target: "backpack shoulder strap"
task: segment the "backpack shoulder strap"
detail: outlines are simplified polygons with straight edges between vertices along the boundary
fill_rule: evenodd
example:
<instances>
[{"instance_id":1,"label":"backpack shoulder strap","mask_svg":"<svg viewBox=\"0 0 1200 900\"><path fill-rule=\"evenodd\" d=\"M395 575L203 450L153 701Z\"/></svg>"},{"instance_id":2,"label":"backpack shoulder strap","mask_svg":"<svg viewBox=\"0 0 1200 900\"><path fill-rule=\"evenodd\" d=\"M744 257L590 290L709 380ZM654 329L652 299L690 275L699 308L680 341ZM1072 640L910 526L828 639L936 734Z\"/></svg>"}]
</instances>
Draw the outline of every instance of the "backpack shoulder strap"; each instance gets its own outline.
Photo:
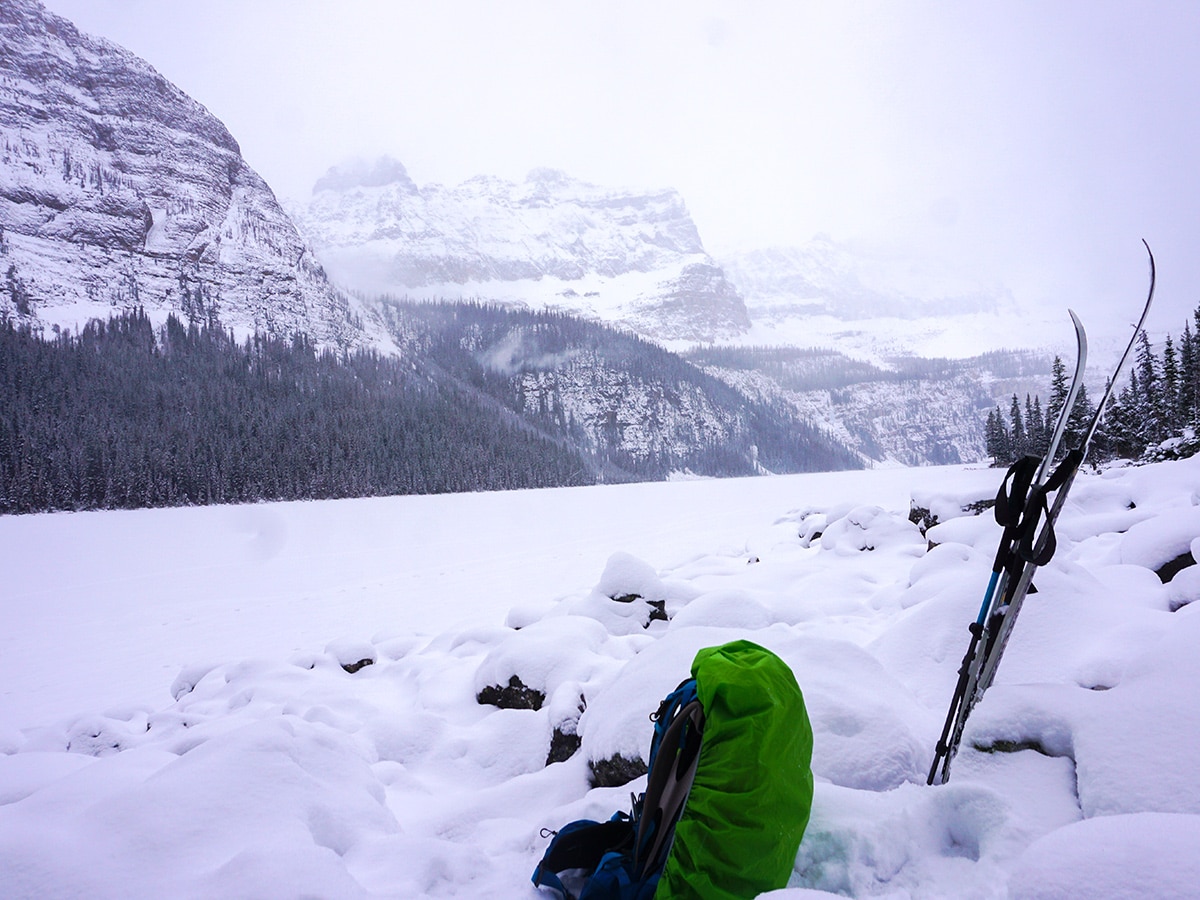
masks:
<instances>
[{"instance_id":1,"label":"backpack shoulder strap","mask_svg":"<svg viewBox=\"0 0 1200 900\"><path fill-rule=\"evenodd\" d=\"M566 900L572 900L572 896L557 874L572 869L580 869L590 872L594 871L607 853L632 844L633 826L632 820L620 813L620 817L602 823L590 820L577 820L566 825L554 836L542 859L535 869L531 879L535 886L545 886L557 891Z\"/></svg>"},{"instance_id":2,"label":"backpack shoulder strap","mask_svg":"<svg viewBox=\"0 0 1200 900\"><path fill-rule=\"evenodd\" d=\"M634 876L641 879L661 869L671 845L675 826L681 814L691 788L699 758L704 719L703 708L696 694L695 679L688 679L674 692L665 698L656 716L655 735L652 743L647 788L640 802L634 853Z\"/></svg>"}]
</instances>

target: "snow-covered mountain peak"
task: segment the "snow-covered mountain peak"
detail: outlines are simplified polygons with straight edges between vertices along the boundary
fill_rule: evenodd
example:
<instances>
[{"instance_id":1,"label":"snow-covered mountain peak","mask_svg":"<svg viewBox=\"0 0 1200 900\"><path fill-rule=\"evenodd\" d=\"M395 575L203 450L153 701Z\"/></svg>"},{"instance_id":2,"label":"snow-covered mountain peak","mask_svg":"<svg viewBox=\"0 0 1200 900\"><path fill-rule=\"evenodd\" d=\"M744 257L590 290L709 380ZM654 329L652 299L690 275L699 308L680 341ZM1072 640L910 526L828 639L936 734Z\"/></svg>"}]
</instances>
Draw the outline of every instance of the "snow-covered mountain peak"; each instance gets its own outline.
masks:
<instances>
[{"instance_id":1,"label":"snow-covered mountain peak","mask_svg":"<svg viewBox=\"0 0 1200 900\"><path fill-rule=\"evenodd\" d=\"M452 187L434 184L415 188L409 180L373 179L369 173L403 170L392 160L355 170L353 189L318 189L305 207L292 207L293 214L335 282L362 294L397 295L419 298L476 299L561 310L623 325L660 340L713 340L742 332L750 324L740 296L705 250L682 197L675 190L625 190L589 184L555 168L534 168L520 184L492 175L478 175ZM351 183L339 175L334 185Z\"/></svg>"},{"instance_id":2,"label":"snow-covered mountain peak","mask_svg":"<svg viewBox=\"0 0 1200 900\"><path fill-rule=\"evenodd\" d=\"M529 171L526 177L526 182L550 189L562 188L570 185L579 185L584 183L570 177L566 172L560 169L549 167L538 167Z\"/></svg>"},{"instance_id":3,"label":"snow-covered mountain peak","mask_svg":"<svg viewBox=\"0 0 1200 900\"><path fill-rule=\"evenodd\" d=\"M314 184L313 195L323 191L343 192L358 188L373 188L394 185L407 192L415 192L419 189L409 176L404 164L393 158L385 156L369 162L361 159L338 166L332 167Z\"/></svg>"}]
</instances>

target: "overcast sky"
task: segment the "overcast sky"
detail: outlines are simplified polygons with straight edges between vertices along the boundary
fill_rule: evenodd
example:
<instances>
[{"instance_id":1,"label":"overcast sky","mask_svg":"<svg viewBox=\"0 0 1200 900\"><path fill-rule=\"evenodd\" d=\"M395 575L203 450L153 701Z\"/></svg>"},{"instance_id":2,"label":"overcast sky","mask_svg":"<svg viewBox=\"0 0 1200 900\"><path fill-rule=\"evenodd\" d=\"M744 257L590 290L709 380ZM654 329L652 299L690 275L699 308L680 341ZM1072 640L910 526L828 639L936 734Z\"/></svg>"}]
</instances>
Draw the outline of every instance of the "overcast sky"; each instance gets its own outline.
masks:
<instances>
[{"instance_id":1,"label":"overcast sky","mask_svg":"<svg viewBox=\"0 0 1200 900\"><path fill-rule=\"evenodd\" d=\"M1156 251L1160 278L1153 330L1178 332L1200 298L1200 53L1200 1L985 2L743 2L374 0L44 0L50 9L140 55L226 123L251 164L281 196L302 199L326 168L353 156L394 155L418 184L454 184L484 172L520 181L531 167L550 166L601 185L679 189L710 252L804 242L817 232L922 255L982 278L999 277L1024 301L1074 307L1094 329L1108 310L1131 322L1145 289L1144 236Z\"/></svg>"}]
</instances>

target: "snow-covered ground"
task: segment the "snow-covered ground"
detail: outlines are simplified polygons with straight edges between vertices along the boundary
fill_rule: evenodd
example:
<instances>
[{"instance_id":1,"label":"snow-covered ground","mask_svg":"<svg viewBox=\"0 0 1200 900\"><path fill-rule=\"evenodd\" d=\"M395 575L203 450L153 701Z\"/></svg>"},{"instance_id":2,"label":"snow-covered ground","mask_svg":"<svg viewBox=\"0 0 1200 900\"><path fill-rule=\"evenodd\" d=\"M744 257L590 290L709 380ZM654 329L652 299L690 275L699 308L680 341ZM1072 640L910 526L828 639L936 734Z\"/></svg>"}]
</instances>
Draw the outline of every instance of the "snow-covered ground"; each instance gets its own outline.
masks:
<instances>
[{"instance_id":1,"label":"snow-covered ground","mask_svg":"<svg viewBox=\"0 0 1200 900\"><path fill-rule=\"evenodd\" d=\"M984 469L914 469L487 494L0 518L0 897L537 897L527 878L546 844L540 830L626 808L631 786L589 789L587 760L646 752L656 702L685 675L696 649L744 636L777 651L797 673L815 730L816 802L790 885L777 900L841 894L886 897L1195 897L1200 879L1200 781L1193 764L1200 733L1200 567L1185 568L1164 586L1152 570L1191 548L1200 534L1200 459L1079 477L1060 523L1060 549L1025 605L995 685L974 713L948 785L923 784L999 532L990 517L960 514L960 504L994 494L1001 474ZM539 711L478 704L477 691L515 675L547 696ZM545 765L553 729L577 727L583 746L569 761ZM912 496L944 520L925 537L907 519ZM625 592L664 602L671 621L646 621L650 606L607 599ZM341 665L374 660L351 674Z\"/></svg>"}]
</instances>

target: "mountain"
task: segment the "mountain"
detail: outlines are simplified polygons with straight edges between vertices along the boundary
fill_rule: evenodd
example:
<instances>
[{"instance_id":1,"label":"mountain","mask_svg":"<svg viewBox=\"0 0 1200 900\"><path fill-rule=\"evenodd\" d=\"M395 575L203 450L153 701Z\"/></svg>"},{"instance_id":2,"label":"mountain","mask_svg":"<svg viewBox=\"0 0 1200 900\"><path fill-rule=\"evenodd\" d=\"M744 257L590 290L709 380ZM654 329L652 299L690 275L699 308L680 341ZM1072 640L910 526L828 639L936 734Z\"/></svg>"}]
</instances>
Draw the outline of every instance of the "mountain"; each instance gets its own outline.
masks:
<instances>
[{"instance_id":1,"label":"mountain","mask_svg":"<svg viewBox=\"0 0 1200 900\"><path fill-rule=\"evenodd\" d=\"M287 207L335 283L362 297L390 296L417 299L472 299L526 308L562 311L627 328L664 345L680 348L700 343L833 347L880 361L899 354L946 356L948 346L970 346L972 354L1021 345L1030 339L1016 327L1011 294L1002 286L879 247L836 241L822 234L803 245L757 249L715 258L708 253L680 195L672 190L640 192L595 186L553 169L534 169L521 183L480 175L454 187L416 184L400 161L384 157L333 168L316 183L308 201Z\"/></svg>"},{"instance_id":2,"label":"mountain","mask_svg":"<svg viewBox=\"0 0 1200 900\"><path fill-rule=\"evenodd\" d=\"M384 311L402 346L402 356L316 350L311 341L257 336L238 344L225 329L183 324L172 315L156 330L143 310L130 311L48 340L10 318L0 320L0 513L511 489L662 479L678 474L724 476L861 467L860 457L782 403L753 399L660 347L605 326L555 313L511 310L475 304L391 303Z\"/></svg>"},{"instance_id":3,"label":"mountain","mask_svg":"<svg viewBox=\"0 0 1200 900\"><path fill-rule=\"evenodd\" d=\"M820 427L833 438L866 458L885 465L940 465L987 460L985 427L986 413L996 406L1006 411L1014 394L1023 402L1026 394L1049 398L1051 362L1045 355L1031 351L998 351L963 360L902 357L878 366L831 350L784 347L709 347L692 349L685 358L746 395L764 402L789 406L797 416Z\"/></svg>"},{"instance_id":4,"label":"mountain","mask_svg":"<svg viewBox=\"0 0 1200 900\"><path fill-rule=\"evenodd\" d=\"M141 306L158 319L173 310L192 320L217 321L239 330L283 334L304 330L322 345L345 346L363 341L360 311L329 285L323 270L263 180L245 162L236 141L221 122L138 57L109 42L87 36L33 0L5 0L0 6L0 249L0 313L41 325L77 325L118 308Z\"/></svg>"},{"instance_id":5,"label":"mountain","mask_svg":"<svg viewBox=\"0 0 1200 900\"><path fill-rule=\"evenodd\" d=\"M731 281L738 285L754 318L778 319L798 315L827 315L846 320L887 316L907 319L994 311L1010 298L1002 288L930 270L909 257L901 258L839 242L820 234L803 246L777 247L751 250L723 257L721 263Z\"/></svg>"},{"instance_id":6,"label":"mountain","mask_svg":"<svg viewBox=\"0 0 1200 900\"><path fill-rule=\"evenodd\" d=\"M657 346L558 314L487 306L362 302L333 289L312 251L223 124L139 58L107 42L89 37L33 0L13 0L0 7L0 308L10 389L1 393L0 493L24 498L13 509L242 501L267 498L482 489L660 478L680 470L718 476L859 465L858 458L783 406L754 401ZM677 193L619 194L542 169L521 186L479 178L453 191L417 188L397 162L332 172L318 183L316 201L343 204L355 246L394 239L408 249L388 262L416 286L441 294L441 284L575 285L558 293L618 300L623 317L694 335L746 324L742 302L707 255ZM362 218L367 195L384 224Z\"/></svg>"},{"instance_id":7,"label":"mountain","mask_svg":"<svg viewBox=\"0 0 1200 900\"><path fill-rule=\"evenodd\" d=\"M827 347L879 362L904 354L930 357L965 356L1038 343L1042 332L1032 325L1028 311L1017 312L1011 292L1004 286L971 273L954 272L952 264L928 261L887 248L835 240L820 234L804 245L761 248L722 256L718 263L745 301L752 327L738 341L746 345Z\"/></svg>"},{"instance_id":8,"label":"mountain","mask_svg":"<svg viewBox=\"0 0 1200 900\"><path fill-rule=\"evenodd\" d=\"M913 417L889 420L872 412L884 400L870 401L856 414L737 376L702 372L650 343L584 329L565 314L620 325L663 343L742 340L773 297L821 295L827 312L856 316L895 295L865 279L855 261L835 246L734 260L729 271L746 284L751 310L727 272L706 251L681 196L670 190L636 192L597 187L551 169L536 169L521 183L480 176L453 188L416 185L400 162L388 159L333 169L316 184L310 204L297 212L310 246L260 177L243 161L237 143L221 122L137 57L106 41L89 37L33 0L8 0L0 9L0 317L34 329L78 332L87 320L143 309L157 328L174 312L184 323L283 338L300 332L315 348L370 348L401 355L440 401L495 415L503 427L556 443L594 479L660 478L680 469L709 475L838 468L868 459L924 462L976 457L972 436L941 436L936 421L913 433ZM492 305L456 309L365 298L367 294L426 300L478 299ZM881 421L892 421L911 449L903 453L880 434ZM928 420L935 407L920 393L909 404ZM968 405L979 402L970 383L951 386ZM348 297L330 285L325 270L359 296ZM450 421L431 405L422 415Z\"/></svg>"},{"instance_id":9,"label":"mountain","mask_svg":"<svg viewBox=\"0 0 1200 900\"><path fill-rule=\"evenodd\" d=\"M1003 288L820 235L802 247L764 248L716 261L705 253L696 228L677 193L635 194L598 188L553 170L535 170L520 184L482 175L454 188L417 186L401 163L387 157L333 169L316 184L309 204L291 211L335 281L367 295L402 296L408 299L473 298L523 309L562 311L622 326L667 346L721 343L752 348L731 370L713 366L708 372L741 395L786 410L801 421L816 422L867 460L915 465L984 459L984 412L998 402L1007 409L1009 386L1024 395L1026 382L1010 386L983 367L946 363L949 345L991 352L1008 345L1011 298ZM770 376L771 362L753 348L803 355L817 345L850 364L843 351L869 361L860 380L803 389ZM553 376L560 403L611 408L594 394L605 378L594 373L571 386L571 376L560 370ZM934 357L922 372L922 356Z\"/></svg>"},{"instance_id":10,"label":"mountain","mask_svg":"<svg viewBox=\"0 0 1200 900\"><path fill-rule=\"evenodd\" d=\"M404 354L457 383L468 385L494 400L504 415L515 414L540 432L574 446L600 480L641 480L663 478L679 472L722 476L858 468L863 459L787 403L772 397L752 396L649 341L620 330L555 312L505 309L491 305L386 301L384 313Z\"/></svg>"},{"instance_id":11,"label":"mountain","mask_svg":"<svg viewBox=\"0 0 1200 900\"><path fill-rule=\"evenodd\" d=\"M658 340L709 341L736 335L748 329L749 319L741 296L706 251L680 194L671 190L636 192L596 187L553 169L535 169L521 184L490 176L477 176L453 188L415 185L400 162L387 158L333 169L317 182L307 205L290 209L335 283L361 294L403 296L422 299L476 299L566 312L621 325Z\"/></svg>"}]
</instances>

